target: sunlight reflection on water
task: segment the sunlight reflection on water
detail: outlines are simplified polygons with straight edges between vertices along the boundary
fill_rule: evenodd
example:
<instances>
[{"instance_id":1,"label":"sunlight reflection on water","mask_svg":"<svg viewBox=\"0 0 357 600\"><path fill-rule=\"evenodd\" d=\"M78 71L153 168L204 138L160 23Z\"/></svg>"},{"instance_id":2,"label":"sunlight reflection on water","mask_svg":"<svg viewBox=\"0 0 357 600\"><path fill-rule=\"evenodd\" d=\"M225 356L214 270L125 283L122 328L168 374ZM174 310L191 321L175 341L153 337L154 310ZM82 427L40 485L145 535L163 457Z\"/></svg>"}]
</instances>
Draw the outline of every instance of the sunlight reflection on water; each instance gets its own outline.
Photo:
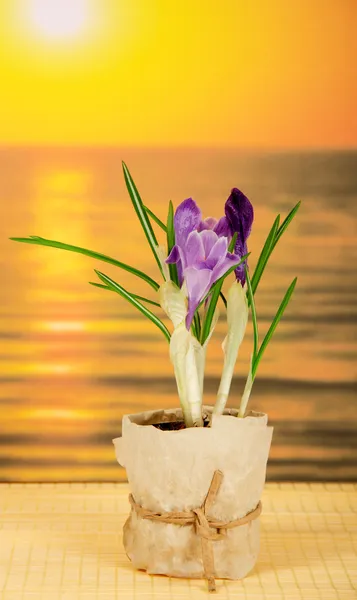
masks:
<instances>
[{"instance_id":1,"label":"sunlight reflection on water","mask_svg":"<svg viewBox=\"0 0 357 600\"><path fill-rule=\"evenodd\" d=\"M22 150L3 150L0 193L5 215L0 222L0 258L4 283L1 289L0 336L3 342L0 357L0 403L2 408L0 444L0 479L115 479L123 474L116 464L110 440L120 432L120 418L126 412L178 404L167 345L159 331L117 296L87 285L96 278L92 268L98 267L135 293L150 295L145 283L111 266L59 250L9 243L9 235L37 235L91 248L134 265L158 279L158 274L123 185L119 159L125 157L148 205L164 220L169 197L176 204L191 194L200 204L205 215L220 215L230 187L238 184L253 200L256 216L250 243L252 269L277 211L284 214L301 198L303 202L300 212L276 250L259 289L257 307L262 337L294 275L299 277L296 295L263 360L251 399L251 407L268 412L275 428L269 477L351 476L355 471L357 449L351 432L357 423L355 407L357 342L356 295L357 168L357 155L246 155L231 151L173 151L168 155L160 151ZM221 318L208 353L205 401L213 404L222 365L221 343L225 334L225 321ZM249 326L229 404L237 406L248 368L253 333ZM69 459L74 447L90 452L93 470L82 460ZM28 458L28 448L36 448L36 459Z\"/></svg>"}]
</instances>

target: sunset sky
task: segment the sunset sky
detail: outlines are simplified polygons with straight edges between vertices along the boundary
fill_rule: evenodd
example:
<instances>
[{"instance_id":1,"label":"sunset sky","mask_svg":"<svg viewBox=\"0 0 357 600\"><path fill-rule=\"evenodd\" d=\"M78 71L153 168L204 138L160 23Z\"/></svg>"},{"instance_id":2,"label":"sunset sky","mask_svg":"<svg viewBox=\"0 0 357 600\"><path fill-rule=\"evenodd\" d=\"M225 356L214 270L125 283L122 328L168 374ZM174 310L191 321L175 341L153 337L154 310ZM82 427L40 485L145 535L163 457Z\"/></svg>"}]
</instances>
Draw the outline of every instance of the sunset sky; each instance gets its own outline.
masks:
<instances>
[{"instance_id":1,"label":"sunset sky","mask_svg":"<svg viewBox=\"0 0 357 600\"><path fill-rule=\"evenodd\" d=\"M178 2L161 0L0 0L0 48L1 84L0 143L6 145L178 145L211 145L272 148L335 147L357 147L357 0L258 0L254 2L239 0L182 0Z\"/></svg>"}]
</instances>

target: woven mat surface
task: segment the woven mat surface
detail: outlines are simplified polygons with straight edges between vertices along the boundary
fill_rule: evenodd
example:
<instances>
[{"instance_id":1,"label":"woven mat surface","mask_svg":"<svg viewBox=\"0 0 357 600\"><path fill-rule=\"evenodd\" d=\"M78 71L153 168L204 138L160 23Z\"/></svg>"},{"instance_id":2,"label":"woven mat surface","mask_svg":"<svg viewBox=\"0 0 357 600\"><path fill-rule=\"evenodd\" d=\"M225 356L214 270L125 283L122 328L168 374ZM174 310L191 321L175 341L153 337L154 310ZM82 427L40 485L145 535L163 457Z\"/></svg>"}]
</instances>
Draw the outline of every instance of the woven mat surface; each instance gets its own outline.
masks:
<instances>
[{"instance_id":1,"label":"woven mat surface","mask_svg":"<svg viewBox=\"0 0 357 600\"><path fill-rule=\"evenodd\" d=\"M208 594L205 580L185 580L156 576L134 571L125 554L122 544L122 526L129 511L127 484L0 484L0 599L5 600L90 600L150 600L154 599L173 600L204 598L230 599L343 600L357 599L357 484L267 484L263 495L262 535L260 556L254 571L242 581L229 581L217 580L217 594Z\"/></svg>"}]
</instances>

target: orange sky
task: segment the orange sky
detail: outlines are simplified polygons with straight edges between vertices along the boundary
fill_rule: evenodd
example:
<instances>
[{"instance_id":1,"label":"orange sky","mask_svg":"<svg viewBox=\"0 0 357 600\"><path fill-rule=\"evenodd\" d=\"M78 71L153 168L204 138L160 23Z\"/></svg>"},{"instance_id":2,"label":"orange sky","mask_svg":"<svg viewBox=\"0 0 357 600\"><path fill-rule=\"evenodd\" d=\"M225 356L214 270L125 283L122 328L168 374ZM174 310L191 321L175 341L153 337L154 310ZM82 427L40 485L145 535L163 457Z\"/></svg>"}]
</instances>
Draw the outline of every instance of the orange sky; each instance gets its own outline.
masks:
<instances>
[{"instance_id":1,"label":"orange sky","mask_svg":"<svg viewBox=\"0 0 357 600\"><path fill-rule=\"evenodd\" d=\"M0 58L1 82L0 144L209 145L288 148L311 147L357 147L357 0L351 0L220 0L138 0L130 2L121 0L0 0ZM54 17L47 11L50 4L65 7Z\"/></svg>"}]
</instances>

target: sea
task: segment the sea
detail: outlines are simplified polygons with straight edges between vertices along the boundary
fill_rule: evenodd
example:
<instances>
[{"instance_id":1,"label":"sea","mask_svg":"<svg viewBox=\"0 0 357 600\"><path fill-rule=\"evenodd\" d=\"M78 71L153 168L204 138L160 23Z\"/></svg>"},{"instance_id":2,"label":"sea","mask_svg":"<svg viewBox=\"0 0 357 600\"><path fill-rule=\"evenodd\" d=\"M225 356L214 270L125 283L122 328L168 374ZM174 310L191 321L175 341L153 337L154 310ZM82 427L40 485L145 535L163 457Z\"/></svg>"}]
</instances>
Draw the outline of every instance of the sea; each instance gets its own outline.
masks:
<instances>
[{"instance_id":1,"label":"sea","mask_svg":"<svg viewBox=\"0 0 357 600\"><path fill-rule=\"evenodd\" d=\"M126 162L146 205L165 221L170 199L176 206L187 197L195 198L205 216L223 216L225 202L232 187L239 187L252 201L256 215L249 243L249 266L252 273L263 244L277 214L283 218L299 200L300 210L274 251L256 294L260 340L264 336L293 277L298 276L296 291L261 361L248 408L267 413L274 432L267 474L269 480L357 480L357 151L275 152L213 148L0 148L0 481L14 482L55 481L124 481L126 472L116 463L112 439L120 435L122 415L149 409L179 406L167 340L155 326L118 295L88 284L96 281L95 268L109 275L131 292L155 299L155 293L145 282L114 266L61 250L15 243L7 238L35 235L95 250L141 269L158 281L159 273L124 185L121 160ZM204 404L214 404L224 357L221 346L227 328L222 304L221 316L208 350L204 396ZM237 364L228 406L238 407L248 370L253 340L250 322ZM155 226L160 243L165 243L164 233Z\"/></svg>"}]
</instances>

